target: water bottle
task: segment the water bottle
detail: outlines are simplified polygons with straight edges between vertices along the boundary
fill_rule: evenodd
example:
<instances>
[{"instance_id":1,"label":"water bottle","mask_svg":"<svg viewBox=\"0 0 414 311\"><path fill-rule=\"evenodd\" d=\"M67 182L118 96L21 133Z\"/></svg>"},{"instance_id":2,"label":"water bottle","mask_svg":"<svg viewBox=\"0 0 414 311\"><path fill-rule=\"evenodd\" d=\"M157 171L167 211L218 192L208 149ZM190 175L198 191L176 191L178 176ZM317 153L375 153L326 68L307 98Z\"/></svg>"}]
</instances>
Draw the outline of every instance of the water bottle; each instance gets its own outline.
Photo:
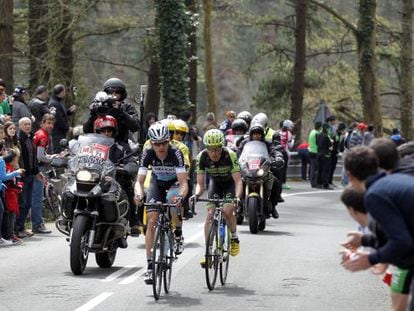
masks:
<instances>
[{"instance_id":1,"label":"water bottle","mask_svg":"<svg viewBox=\"0 0 414 311\"><path fill-rule=\"evenodd\" d=\"M164 254L168 254L170 246L169 245L169 238L167 234L165 234L164 237Z\"/></svg>"},{"instance_id":2,"label":"water bottle","mask_svg":"<svg viewBox=\"0 0 414 311\"><path fill-rule=\"evenodd\" d=\"M222 221L222 223L220 223L220 230L221 244L223 245L225 241L225 233L226 235L225 229L225 225Z\"/></svg>"}]
</instances>

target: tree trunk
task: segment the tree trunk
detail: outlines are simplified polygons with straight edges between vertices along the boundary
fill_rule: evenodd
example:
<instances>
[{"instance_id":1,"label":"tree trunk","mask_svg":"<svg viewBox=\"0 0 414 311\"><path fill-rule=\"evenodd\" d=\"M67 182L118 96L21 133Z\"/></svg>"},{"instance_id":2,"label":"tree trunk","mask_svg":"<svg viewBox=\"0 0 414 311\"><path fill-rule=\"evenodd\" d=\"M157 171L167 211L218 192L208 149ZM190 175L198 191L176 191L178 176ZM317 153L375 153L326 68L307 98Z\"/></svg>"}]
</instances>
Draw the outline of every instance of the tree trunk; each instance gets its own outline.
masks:
<instances>
[{"instance_id":1,"label":"tree trunk","mask_svg":"<svg viewBox=\"0 0 414 311\"><path fill-rule=\"evenodd\" d=\"M189 61L189 100L191 104L190 110L191 110L193 116L192 121L193 123L196 119L197 111L197 28L192 20L189 28L187 31L187 36L189 44L187 51L187 58ZM192 18L198 13L198 8L196 0L186 0L186 6L191 14Z\"/></svg>"},{"instance_id":2,"label":"tree trunk","mask_svg":"<svg viewBox=\"0 0 414 311\"><path fill-rule=\"evenodd\" d=\"M304 84L306 65L306 33L307 11L307 0L297 0L295 9L296 13L295 45L295 56L294 73L291 97L291 119L295 124L296 142L300 143L301 139L301 133L303 110Z\"/></svg>"},{"instance_id":3,"label":"tree trunk","mask_svg":"<svg viewBox=\"0 0 414 311\"><path fill-rule=\"evenodd\" d=\"M160 76L158 59L155 55L151 59L151 61L148 73L148 86L147 93L145 99L145 113L152 112L158 116L160 103Z\"/></svg>"},{"instance_id":4,"label":"tree trunk","mask_svg":"<svg viewBox=\"0 0 414 311\"><path fill-rule=\"evenodd\" d=\"M402 19L402 26L401 43L400 41L401 49L400 61L401 71L401 83L400 87L401 91L400 101L401 105L401 130L403 135L409 140L413 139L413 98L412 90L413 88L413 79L412 75L413 73L412 66L413 44L412 35L413 37L413 0L403 0Z\"/></svg>"},{"instance_id":5,"label":"tree trunk","mask_svg":"<svg viewBox=\"0 0 414 311\"><path fill-rule=\"evenodd\" d=\"M213 61L211 37L211 18L212 4L212 0L204 0L204 32L203 37L204 35L205 60L205 73L206 87L208 102L208 112L213 112L216 116L216 102L214 86L213 71Z\"/></svg>"},{"instance_id":6,"label":"tree trunk","mask_svg":"<svg viewBox=\"0 0 414 311\"><path fill-rule=\"evenodd\" d=\"M29 0L28 5L28 33L29 55L29 88L32 93L39 84L48 84L48 82L50 75L47 64L47 58L48 48L47 44L48 36L48 24L45 17L48 11L48 0Z\"/></svg>"},{"instance_id":7,"label":"tree trunk","mask_svg":"<svg viewBox=\"0 0 414 311\"><path fill-rule=\"evenodd\" d=\"M357 38L357 46L359 62L359 82L362 101L364 122L375 126L375 132L377 136L382 136L383 127L382 122L381 106L380 102L376 72L376 26L375 22L376 12L376 0L360 0L359 5L359 16Z\"/></svg>"},{"instance_id":8,"label":"tree trunk","mask_svg":"<svg viewBox=\"0 0 414 311\"><path fill-rule=\"evenodd\" d=\"M0 10L1 14L0 23L0 78L3 79L7 86L7 93L11 94L14 87L13 60L14 36L13 0L0 0Z\"/></svg>"}]
</instances>

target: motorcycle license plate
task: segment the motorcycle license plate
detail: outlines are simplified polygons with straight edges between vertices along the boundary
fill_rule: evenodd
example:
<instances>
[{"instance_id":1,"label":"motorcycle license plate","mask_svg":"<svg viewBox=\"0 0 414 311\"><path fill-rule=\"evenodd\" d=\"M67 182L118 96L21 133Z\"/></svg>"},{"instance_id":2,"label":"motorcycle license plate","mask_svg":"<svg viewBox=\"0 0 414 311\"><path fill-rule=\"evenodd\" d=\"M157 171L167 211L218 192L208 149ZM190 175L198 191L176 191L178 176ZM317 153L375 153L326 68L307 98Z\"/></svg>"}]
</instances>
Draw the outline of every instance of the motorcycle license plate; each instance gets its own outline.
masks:
<instances>
[{"instance_id":1,"label":"motorcycle license plate","mask_svg":"<svg viewBox=\"0 0 414 311\"><path fill-rule=\"evenodd\" d=\"M255 170L260 168L260 159L255 159L253 160L249 160L248 163L249 170Z\"/></svg>"}]
</instances>

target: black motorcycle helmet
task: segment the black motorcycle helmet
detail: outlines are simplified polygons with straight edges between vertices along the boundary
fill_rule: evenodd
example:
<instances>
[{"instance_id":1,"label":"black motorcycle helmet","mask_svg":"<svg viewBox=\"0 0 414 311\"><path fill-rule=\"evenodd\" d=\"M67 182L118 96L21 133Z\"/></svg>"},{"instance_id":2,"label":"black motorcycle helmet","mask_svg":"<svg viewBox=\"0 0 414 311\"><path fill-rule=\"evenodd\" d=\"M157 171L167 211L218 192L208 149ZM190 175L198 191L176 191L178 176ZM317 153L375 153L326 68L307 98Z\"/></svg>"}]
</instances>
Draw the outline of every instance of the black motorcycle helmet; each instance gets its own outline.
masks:
<instances>
[{"instance_id":1,"label":"black motorcycle helmet","mask_svg":"<svg viewBox=\"0 0 414 311\"><path fill-rule=\"evenodd\" d=\"M113 90L119 90L121 95L120 100L121 101L125 100L127 96L127 93L125 83L121 80L117 78L110 78L104 83L103 87L103 91L109 94L112 93Z\"/></svg>"},{"instance_id":2,"label":"black motorcycle helmet","mask_svg":"<svg viewBox=\"0 0 414 311\"><path fill-rule=\"evenodd\" d=\"M236 119L232 122L231 127L234 133L236 131L242 132L242 134L246 133L248 129L248 126L245 120L241 119Z\"/></svg>"},{"instance_id":3,"label":"black motorcycle helmet","mask_svg":"<svg viewBox=\"0 0 414 311\"><path fill-rule=\"evenodd\" d=\"M253 133L261 133L263 141L264 139L264 129L262 124L258 122L255 122L250 126L249 133L250 138L252 138Z\"/></svg>"},{"instance_id":4,"label":"black motorcycle helmet","mask_svg":"<svg viewBox=\"0 0 414 311\"><path fill-rule=\"evenodd\" d=\"M238 119L242 119L246 122L247 126L248 127L249 127L252 120L252 114L248 111L243 111L239 113L236 118ZM247 132L247 129L246 130Z\"/></svg>"}]
</instances>

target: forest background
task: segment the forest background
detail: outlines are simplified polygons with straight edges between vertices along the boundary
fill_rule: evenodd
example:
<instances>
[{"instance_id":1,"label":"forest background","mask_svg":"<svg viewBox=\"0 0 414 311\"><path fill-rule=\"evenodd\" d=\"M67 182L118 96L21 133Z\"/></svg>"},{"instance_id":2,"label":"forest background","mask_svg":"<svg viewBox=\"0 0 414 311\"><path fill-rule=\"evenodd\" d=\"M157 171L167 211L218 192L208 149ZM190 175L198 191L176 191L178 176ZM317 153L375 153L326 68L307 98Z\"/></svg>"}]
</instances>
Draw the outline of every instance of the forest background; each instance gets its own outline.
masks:
<instances>
[{"instance_id":1,"label":"forest background","mask_svg":"<svg viewBox=\"0 0 414 311\"><path fill-rule=\"evenodd\" d=\"M357 1L277 0L165 0L161 1L127 0L112 1L98 0L0 0L0 77L7 81L9 94L17 84L25 86L32 92L40 83L50 87L62 82L72 91L76 86L76 96L71 91L65 104L77 103L76 123L82 123L91 101L106 79L119 76L126 83L130 102L134 102L134 95L140 91L140 85L148 85L145 104L146 112L155 112L161 117L172 112L179 115L182 111L189 109L196 113L196 124L201 125L208 111L215 111L218 121L223 121L225 110L264 112L269 116L271 126L276 129L282 119L290 118L297 124L297 138L306 137L322 104L326 103L330 112L343 122L362 121L376 125L378 136L389 134L392 128L398 127L409 140L413 138L412 109L412 0L386 1L362 0Z\"/></svg>"}]
</instances>

